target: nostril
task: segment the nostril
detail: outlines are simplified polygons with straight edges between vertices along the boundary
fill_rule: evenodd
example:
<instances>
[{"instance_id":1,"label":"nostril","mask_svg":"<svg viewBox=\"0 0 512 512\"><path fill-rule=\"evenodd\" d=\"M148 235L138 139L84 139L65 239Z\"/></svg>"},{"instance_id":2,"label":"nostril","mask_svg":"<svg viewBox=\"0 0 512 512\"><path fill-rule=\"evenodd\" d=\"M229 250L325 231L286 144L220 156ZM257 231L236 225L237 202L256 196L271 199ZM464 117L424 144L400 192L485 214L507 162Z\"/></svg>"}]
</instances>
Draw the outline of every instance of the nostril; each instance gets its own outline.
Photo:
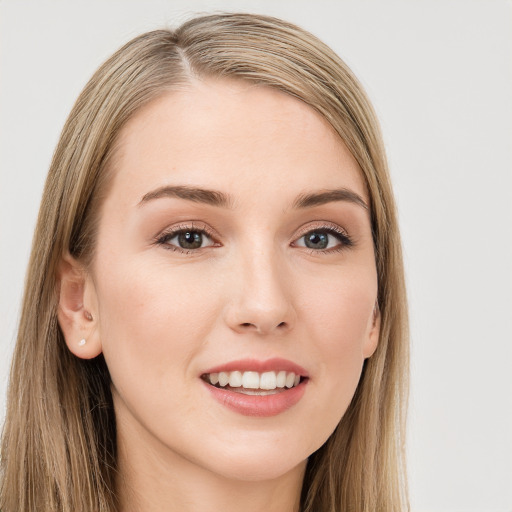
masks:
<instances>
[{"instance_id":1,"label":"nostril","mask_svg":"<svg viewBox=\"0 0 512 512\"><path fill-rule=\"evenodd\" d=\"M239 328L244 330L249 329L254 329L260 333L264 333L273 331L274 329L279 331L283 330L283 331L287 329L289 325L286 321L283 321L276 325L275 323L272 328L272 324L268 325L260 325L259 323L249 322L244 322L239 324Z\"/></svg>"}]
</instances>

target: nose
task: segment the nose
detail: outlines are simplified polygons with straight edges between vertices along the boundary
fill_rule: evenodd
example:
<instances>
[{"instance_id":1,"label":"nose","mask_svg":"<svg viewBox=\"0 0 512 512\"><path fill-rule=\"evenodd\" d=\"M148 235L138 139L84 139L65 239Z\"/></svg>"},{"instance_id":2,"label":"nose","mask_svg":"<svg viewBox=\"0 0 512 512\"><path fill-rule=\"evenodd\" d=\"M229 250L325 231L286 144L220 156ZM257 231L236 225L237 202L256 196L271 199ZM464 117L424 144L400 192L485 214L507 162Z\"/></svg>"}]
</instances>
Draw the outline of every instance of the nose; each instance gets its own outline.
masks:
<instances>
[{"instance_id":1,"label":"nose","mask_svg":"<svg viewBox=\"0 0 512 512\"><path fill-rule=\"evenodd\" d=\"M246 254L244 259L232 269L228 278L229 297L225 316L226 322L232 330L238 333L254 333L260 335L282 334L293 328L296 320L296 315L292 299L293 295L291 277L284 264L277 259L274 252L270 249L265 251L255 251L250 254Z\"/></svg>"}]
</instances>

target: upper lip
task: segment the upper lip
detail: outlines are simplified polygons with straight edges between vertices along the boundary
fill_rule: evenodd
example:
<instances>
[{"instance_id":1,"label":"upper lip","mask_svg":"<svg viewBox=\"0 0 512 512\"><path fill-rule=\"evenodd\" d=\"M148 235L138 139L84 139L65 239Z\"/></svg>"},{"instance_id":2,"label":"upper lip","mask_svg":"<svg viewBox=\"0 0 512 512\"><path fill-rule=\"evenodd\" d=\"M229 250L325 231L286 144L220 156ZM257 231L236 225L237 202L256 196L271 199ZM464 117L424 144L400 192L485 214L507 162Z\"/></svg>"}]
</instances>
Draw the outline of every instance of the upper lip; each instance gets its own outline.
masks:
<instances>
[{"instance_id":1,"label":"upper lip","mask_svg":"<svg viewBox=\"0 0 512 512\"><path fill-rule=\"evenodd\" d=\"M250 359L244 359L232 361L213 367L201 373L206 374L235 371L252 371L260 373L271 371L283 371L292 372L303 377L309 377L308 372L301 366L289 360L281 358L273 358L264 360Z\"/></svg>"}]
</instances>

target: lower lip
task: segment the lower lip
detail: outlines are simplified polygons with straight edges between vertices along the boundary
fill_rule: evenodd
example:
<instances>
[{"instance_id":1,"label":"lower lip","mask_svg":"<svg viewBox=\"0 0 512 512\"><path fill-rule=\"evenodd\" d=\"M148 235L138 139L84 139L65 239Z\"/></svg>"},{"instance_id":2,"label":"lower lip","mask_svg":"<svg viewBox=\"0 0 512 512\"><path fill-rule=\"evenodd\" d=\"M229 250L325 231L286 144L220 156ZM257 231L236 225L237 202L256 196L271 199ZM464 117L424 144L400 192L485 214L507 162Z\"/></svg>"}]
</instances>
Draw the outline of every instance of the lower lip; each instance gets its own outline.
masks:
<instances>
[{"instance_id":1,"label":"lower lip","mask_svg":"<svg viewBox=\"0 0 512 512\"><path fill-rule=\"evenodd\" d=\"M224 389L213 386L204 381L202 381L215 399L220 403L230 409L238 413L246 416L265 417L275 416L282 413L298 403L304 394L308 380L306 379L296 386L290 389L284 388L284 390L276 394L260 396L261 395L247 395Z\"/></svg>"}]
</instances>

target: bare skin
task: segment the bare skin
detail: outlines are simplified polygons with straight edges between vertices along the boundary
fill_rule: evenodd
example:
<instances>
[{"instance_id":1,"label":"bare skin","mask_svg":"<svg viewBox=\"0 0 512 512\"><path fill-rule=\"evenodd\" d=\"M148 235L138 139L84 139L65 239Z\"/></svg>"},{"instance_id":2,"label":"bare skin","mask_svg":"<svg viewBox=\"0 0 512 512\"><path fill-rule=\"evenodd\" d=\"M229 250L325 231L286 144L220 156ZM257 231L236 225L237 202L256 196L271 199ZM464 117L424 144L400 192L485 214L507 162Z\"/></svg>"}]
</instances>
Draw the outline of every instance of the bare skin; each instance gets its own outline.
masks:
<instances>
[{"instance_id":1,"label":"bare skin","mask_svg":"<svg viewBox=\"0 0 512 512\"><path fill-rule=\"evenodd\" d=\"M111 373L119 443L119 492L124 512L198 511L297 512L307 458L327 440L348 407L358 382L364 360L372 355L378 343L380 319L376 311L377 281L366 191L356 161L329 125L307 105L280 92L240 81L196 81L182 91L169 93L141 109L122 129L113 182L101 212L97 249L92 271L87 273L68 255L62 262L59 318L69 349L79 357L90 358L103 352ZM261 362L278 357L306 369L305 389L298 402L274 415L249 415L229 408L213 397L205 376L209 368L247 358ZM211 194L183 197L183 189L213 190L227 197L225 203L213 204ZM317 201L304 201L304 194L323 194L327 191L338 191Z\"/></svg>"}]
</instances>

